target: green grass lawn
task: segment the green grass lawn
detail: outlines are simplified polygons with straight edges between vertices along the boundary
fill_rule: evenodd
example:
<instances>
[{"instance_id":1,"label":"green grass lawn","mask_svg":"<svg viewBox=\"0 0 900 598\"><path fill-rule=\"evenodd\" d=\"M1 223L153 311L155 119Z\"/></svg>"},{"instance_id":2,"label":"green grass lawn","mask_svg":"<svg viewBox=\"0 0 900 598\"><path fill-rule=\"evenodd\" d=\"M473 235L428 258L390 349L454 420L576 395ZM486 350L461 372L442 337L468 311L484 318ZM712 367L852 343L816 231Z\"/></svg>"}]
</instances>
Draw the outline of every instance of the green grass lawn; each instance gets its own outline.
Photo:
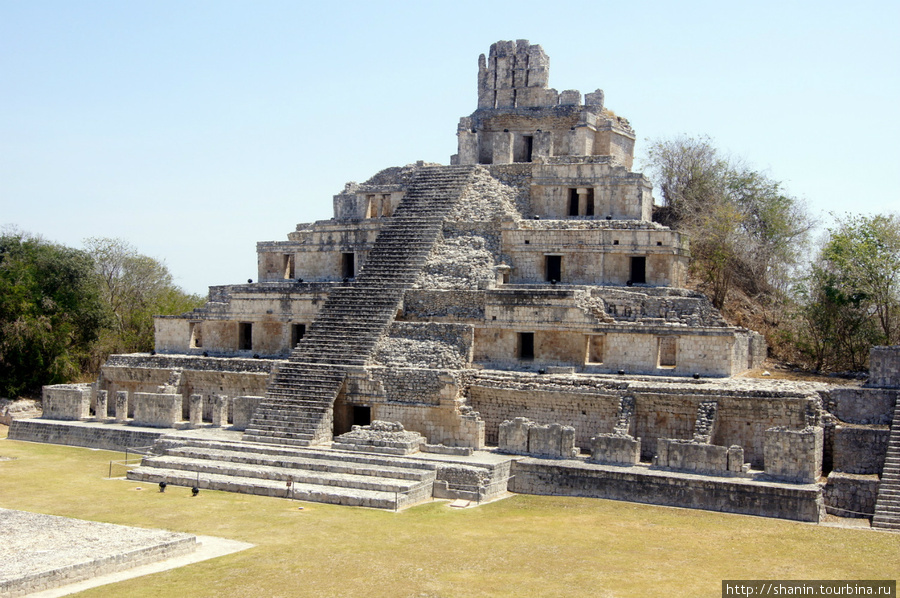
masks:
<instances>
[{"instance_id":1,"label":"green grass lawn","mask_svg":"<svg viewBox=\"0 0 900 598\"><path fill-rule=\"evenodd\" d=\"M521 495L471 509L451 509L446 502L435 502L396 513L208 491L193 499L188 489L170 486L162 495L153 485L106 479L109 460L123 458L120 453L13 441L0 438L0 465L0 507L128 525L224 537L252 543L257 547L216 559L87 591L78 596L292 597L297 596L336 597L567 596L721 596L721 579L897 579L900 575L900 534L818 526L779 520L589 499Z\"/></svg>"}]
</instances>

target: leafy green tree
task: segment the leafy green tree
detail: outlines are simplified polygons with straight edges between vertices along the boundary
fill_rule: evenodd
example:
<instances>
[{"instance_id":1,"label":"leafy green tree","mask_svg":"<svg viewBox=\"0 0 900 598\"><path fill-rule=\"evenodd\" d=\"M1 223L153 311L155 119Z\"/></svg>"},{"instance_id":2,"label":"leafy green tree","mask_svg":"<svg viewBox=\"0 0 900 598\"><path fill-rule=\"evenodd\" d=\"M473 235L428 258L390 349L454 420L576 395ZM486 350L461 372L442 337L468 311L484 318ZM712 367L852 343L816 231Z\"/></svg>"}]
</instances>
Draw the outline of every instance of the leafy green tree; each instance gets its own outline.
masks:
<instances>
[{"instance_id":1,"label":"leafy green tree","mask_svg":"<svg viewBox=\"0 0 900 598\"><path fill-rule=\"evenodd\" d=\"M823 256L837 277L840 287L850 293L860 295L862 300L877 321L880 329L879 343L891 345L900 340L897 318L900 311L900 219L895 215L877 215L873 216L847 216L840 219L840 225L830 231L830 240L825 248Z\"/></svg>"},{"instance_id":2,"label":"leafy green tree","mask_svg":"<svg viewBox=\"0 0 900 598\"><path fill-rule=\"evenodd\" d=\"M77 376L88 359L91 348L106 321L106 313L99 291L91 257L85 252L50 243L40 238L16 231L6 231L0 237L0 393L12 397L38 390L41 385L68 381Z\"/></svg>"},{"instance_id":3,"label":"leafy green tree","mask_svg":"<svg viewBox=\"0 0 900 598\"><path fill-rule=\"evenodd\" d=\"M84 241L85 248L94 258L96 272L100 280L101 294L112 315L112 325L104 333L98 348L98 361L104 360L108 354L121 352L126 353L148 351L153 348L153 316L183 313L203 304L204 298L184 292L173 283L172 277L166 266L153 258L138 253L136 249L124 240L105 238L90 238Z\"/></svg>"},{"instance_id":4,"label":"leafy green tree","mask_svg":"<svg viewBox=\"0 0 900 598\"><path fill-rule=\"evenodd\" d=\"M898 318L900 311L900 219L892 215L858 216L848 215L839 218L837 226L827 231L822 247L808 273L798 283L797 292L799 325L797 335L798 349L812 368L819 370L860 370L866 367L869 350L875 344L895 344L900 338Z\"/></svg>"}]
</instances>

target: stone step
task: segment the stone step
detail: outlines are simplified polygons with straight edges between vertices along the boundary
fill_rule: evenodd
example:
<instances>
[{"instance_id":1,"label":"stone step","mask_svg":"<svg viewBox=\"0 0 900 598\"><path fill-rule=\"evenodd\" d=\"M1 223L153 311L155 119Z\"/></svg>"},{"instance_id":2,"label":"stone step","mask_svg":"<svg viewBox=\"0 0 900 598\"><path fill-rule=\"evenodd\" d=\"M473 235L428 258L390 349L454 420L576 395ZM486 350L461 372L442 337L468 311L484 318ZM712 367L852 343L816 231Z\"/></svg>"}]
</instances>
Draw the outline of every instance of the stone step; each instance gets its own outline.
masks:
<instances>
[{"instance_id":1,"label":"stone step","mask_svg":"<svg viewBox=\"0 0 900 598\"><path fill-rule=\"evenodd\" d=\"M245 436L247 440L271 440L282 434L286 441L294 439L291 430L295 427L318 438L328 436L325 424L330 413L308 405L319 403L330 408L344 379L343 366L365 365L396 314L404 291L414 283L442 230L444 218L471 179L474 167L427 167L417 172L389 223L379 234L359 275L352 282L332 290L306 335L292 352L288 365L277 372L267 391L266 410L254 417ZM308 364L330 364L342 373L334 379L334 386L306 384ZM295 417L297 411L305 412L303 417ZM291 367L300 361L305 365ZM282 413L283 421L275 423Z\"/></svg>"},{"instance_id":2,"label":"stone step","mask_svg":"<svg viewBox=\"0 0 900 598\"><path fill-rule=\"evenodd\" d=\"M255 465L320 472L411 481L415 482L432 481L435 476L434 470L418 467L402 467L401 464L378 462L372 463L362 460L357 461L341 459L339 453L334 450L331 458L324 458L320 456L308 456L296 451L279 454L270 454L257 450L250 451L225 449L212 447L179 446L166 450L164 456L179 457L200 460L226 461L230 463L238 463L246 465Z\"/></svg>"},{"instance_id":3,"label":"stone step","mask_svg":"<svg viewBox=\"0 0 900 598\"><path fill-rule=\"evenodd\" d=\"M425 497L426 491L420 489L419 494L411 493L407 495L398 493L297 483L288 489L284 481L213 474L201 474L198 479L196 475L186 471L138 467L127 474L129 479L153 483L164 481L171 485L190 487L195 485L202 489L218 490L285 498L313 502L396 510L430 499L430 493Z\"/></svg>"},{"instance_id":4,"label":"stone step","mask_svg":"<svg viewBox=\"0 0 900 598\"><path fill-rule=\"evenodd\" d=\"M280 457L297 457L327 461L338 461L342 463L364 464L369 466L390 468L397 467L408 469L434 470L435 466L432 462L417 459L389 456L382 456L377 454L339 451L330 449L316 448L301 449L282 447L263 447L250 443L184 438L161 438L153 447L163 452L179 448L188 447L259 454Z\"/></svg>"},{"instance_id":5,"label":"stone step","mask_svg":"<svg viewBox=\"0 0 900 598\"><path fill-rule=\"evenodd\" d=\"M429 480L413 480L371 475L307 470L300 468L285 467L261 464L249 464L226 461L175 456L145 457L142 467L157 469L166 469L197 473L201 475L212 474L248 478L257 478L273 481L301 483L322 486L386 492L404 493L416 489L420 484L433 482L433 477Z\"/></svg>"}]
</instances>

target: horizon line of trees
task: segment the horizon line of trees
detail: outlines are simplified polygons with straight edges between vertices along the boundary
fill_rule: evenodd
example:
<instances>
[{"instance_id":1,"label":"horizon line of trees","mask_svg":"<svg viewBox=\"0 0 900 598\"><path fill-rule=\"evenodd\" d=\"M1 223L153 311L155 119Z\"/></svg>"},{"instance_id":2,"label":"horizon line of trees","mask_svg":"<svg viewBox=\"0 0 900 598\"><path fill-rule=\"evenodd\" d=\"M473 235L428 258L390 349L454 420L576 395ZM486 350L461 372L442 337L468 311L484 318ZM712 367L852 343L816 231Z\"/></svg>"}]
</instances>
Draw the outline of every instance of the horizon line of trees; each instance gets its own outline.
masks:
<instances>
[{"instance_id":1,"label":"horizon line of trees","mask_svg":"<svg viewBox=\"0 0 900 598\"><path fill-rule=\"evenodd\" d=\"M153 347L153 316L183 313L203 304L204 297L187 293L175 285L168 269L162 262L141 254L123 239L88 238L80 250L48 241L38 236L11 228L0 232L0 396L9 398L38 393L43 385L96 377L109 354L150 351Z\"/></svg>"}]
</instances>

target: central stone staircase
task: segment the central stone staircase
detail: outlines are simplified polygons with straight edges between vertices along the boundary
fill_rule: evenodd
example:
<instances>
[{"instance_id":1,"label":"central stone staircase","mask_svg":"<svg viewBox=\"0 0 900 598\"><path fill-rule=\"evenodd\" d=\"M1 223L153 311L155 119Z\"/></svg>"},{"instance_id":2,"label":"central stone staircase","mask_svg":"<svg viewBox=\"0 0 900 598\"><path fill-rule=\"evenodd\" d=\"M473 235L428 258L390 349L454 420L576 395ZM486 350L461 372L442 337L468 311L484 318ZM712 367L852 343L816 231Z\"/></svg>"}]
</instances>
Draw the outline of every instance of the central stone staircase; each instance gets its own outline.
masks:
<instances>
[{"instance_id":1,"label":"central stone staircase","mask_svg":"<svg viewBox=\"0 0 900 598\"><path fill-rule=\"evenodd\" d=\"M286 363L275 374L244 435L245 441L301 446L310 446L330 441L332 437L333 405L344 383L347 366L365 365L379 340L393 321L405 291L413 285L441 231L444 219L471 179L474 166L423 167L415 176L389 222L377 238L358 276L350 283L331 292L317 317Z\"/></svg>"},{"instance_id":2,"label":"central stone staircase","mask_svg":"<svg viewBox=\"0 0 900 598\"><path fill-rule=\"evenodd\" d=\"M890 436L875 506L875 512L872 522L872 528L900 531L900 400L898 400L895 407Z\"/></svg>"}]
</instances>

